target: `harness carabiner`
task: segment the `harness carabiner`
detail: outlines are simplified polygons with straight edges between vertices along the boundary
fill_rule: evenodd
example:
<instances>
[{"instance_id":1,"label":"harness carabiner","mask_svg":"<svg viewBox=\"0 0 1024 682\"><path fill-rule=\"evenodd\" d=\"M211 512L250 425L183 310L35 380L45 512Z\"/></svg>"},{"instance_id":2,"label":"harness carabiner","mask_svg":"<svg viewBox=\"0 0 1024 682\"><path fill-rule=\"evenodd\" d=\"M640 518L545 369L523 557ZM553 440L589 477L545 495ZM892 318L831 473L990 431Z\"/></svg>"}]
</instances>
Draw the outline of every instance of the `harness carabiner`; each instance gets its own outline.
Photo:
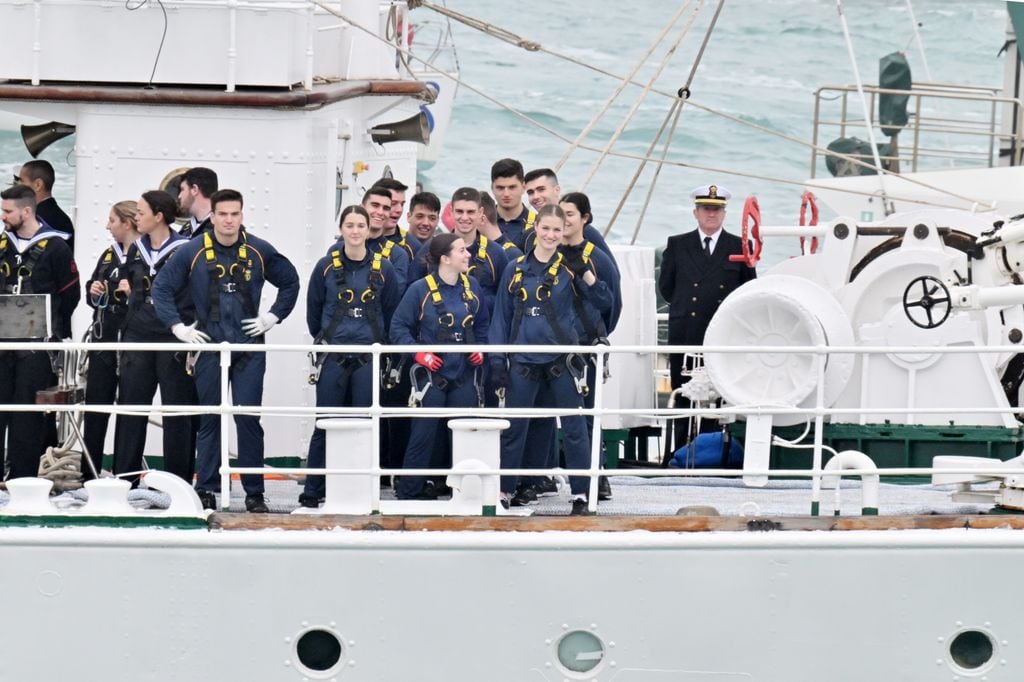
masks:
<instances>
[{"instance_id":1,"label":"harness carabiner","mask_svg":"<svg viewBox=\"0 0 1024 682\"><path fill-rule=\"evenodd\" d=\"M351 304L355 298L355 294L354 290L350 289L344 290L339 290L338 295L338 299L343 302L347 304ZM346 300L345 294L349 295Z\"/></svg>"}]
</instances>

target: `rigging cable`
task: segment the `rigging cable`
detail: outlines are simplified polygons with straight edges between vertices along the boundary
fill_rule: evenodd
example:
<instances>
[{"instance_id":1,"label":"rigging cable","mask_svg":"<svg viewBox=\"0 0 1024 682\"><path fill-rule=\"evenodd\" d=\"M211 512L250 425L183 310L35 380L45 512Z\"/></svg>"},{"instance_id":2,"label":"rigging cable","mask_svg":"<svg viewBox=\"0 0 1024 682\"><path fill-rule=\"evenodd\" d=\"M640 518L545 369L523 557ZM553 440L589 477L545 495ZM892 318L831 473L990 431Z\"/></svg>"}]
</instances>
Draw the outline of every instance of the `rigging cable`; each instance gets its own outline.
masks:
<instances>
[{"instance_id":1,"label":"rigging cable","mask_svg":"<svg viewBox=\"0 0 1024 682\"><path fill-rule=\"evenodd\" d=\"M581 185L579 190L585 192L589 184L612 148L624 132L657 80L661 75L683 40L688 34L703 4L701 1L695 9L686 25L677 40L672 44L646 85L623 120L606 143L598 158L592 165L590 170Z\"/></svg>"},{"instance_id":2,"label":"rigging cable","mask_svg":"<svg viewBox=\"0 0 1024 682\"><path fill-rule=\"evenodd\" d=\"M880 193L885 216L891 215L894 211L892 202L887 195L884 175L874 131L873 120L864 90L845 16L843 11L842 0L836 0L836 6L843 32L862 108L868 139L871 149L875 169L878 176Z\"/></svg>"},{"instance_id":3,"label":"rigging cable","mask_svg":"<svg viewBox=\"0 0 1024 682\"><path fill-rule=\"evenodd\" d=\"M707 29L684 86L678 92L679 96L673 106L675 110L671 128L663 146L661 157L656 168L643 203L630 241L631 246L635 243L662 169L684 105L690 94L690 88L695 77L696 72L726 0L719 0L718 4ZM607 235L624 202L647 163L646 159L639 166L634 176L633 180L619 204L612 219L606 227L603 234Z\"/></svg>"},{"instance_id":4,"label":"rigging cable","mask_svg":"<svg viewBox=\"0 0 1024 682\"><path fill-rule=\"evenodd\" d=\"M817 187L813 182L792 180L742 171L693 164L680 161L666 160L667 165L719 174L760 180L799 187ZM485 91L460 78L452 78L458 83L486 100L552 136L568 144L572 142L569 138L537 120L491 96ZM352 20L334 8L316 0L310 0L311 3L390 47L394 46L370 29ZM912 178L904 178L905 182L929 189L989 209L993 208L989 202L966 197ZM874 167L852 156L829 151L824 148L793 138L788 138L800 144L844 160L856 166ZM952 204L943 204L912 197L893 196L889 197L908 203L944 208L963 208ZM835 187L828 187L833 191L847 194L871 197L877 196L877 192ZM625 152L609 151L608 155L620 158L655 161L653 157ZM406 51L406 56L433 69L439 68L432 63ZM578 148L598 153L602 150L582 143ZM716 113L710 107L698 105L690 104L710 113ZM748 123L778 136L776 132ZM739 119L722 114L726 117L744 123Z\"/></svg>"},{"instance_id":5,"label":"rigging cable","mask_svg":"<svg viewBox=\"0 0 1024 682\"><path fill-rule=\"evenodd\" d=\"M684 11L690 5L690 0L688 0L679 6L676 12L634 66L625 78L620 78L618 84L599 111L595 114L558 161L554 168L555 173L559 172L573 152L588 135L623 91L628 83L632 82L635 75L640 70L677 22Z\"/></svg>"},{"instance_id":6,"label":"rigging cable","mask_svg":"<svg viewBox=\"0 0 1024 682\"><path fill-rule=\"evenodd\" d=\"M435 4L427 0L409 0L410 8L425 7L482 32L524 49L542 52L600 74L639 87L646 87L643 83L633 80L568 55L546 48L538 42L526 39L508 30ZM826 156L839 159L858 167L876 169L875 165L849 155L845 155L731 115L707 105L699 105L691 100L690 105L713 115L725 118L739 125L753 128L773 137L792 142ZM946 188L935 186L914 178L902 177L904 182L989 210L996 208L990 201L963 196ZM546 132L553 132L538 122L522 114L511 107L485 95L463 81L455 79L461 84ZM727 174L807 187L823 187L812 182L785 181L778 178L730 171L719 171ZM910 203L946 208L963 208L955 205L919 199L910 199L894 195L890 198ZM831 191L877 198L877 192L830 187ZM677 99L677 95L658 88L651 88L650 91L673 100ZM683 164L672 164L699 170L713 170L706 167ZM340 15L316 1L311 1L327 11ZM598 151L590 147L579 145L583 150ZM890 175L888 169L881 169L881 174ZM412 57L425 64L433 65L417 57ZM623 156L619 153L610 153L611 156ZM565 138L556 134L559 139Z\"/></svg>"}]
</instances>

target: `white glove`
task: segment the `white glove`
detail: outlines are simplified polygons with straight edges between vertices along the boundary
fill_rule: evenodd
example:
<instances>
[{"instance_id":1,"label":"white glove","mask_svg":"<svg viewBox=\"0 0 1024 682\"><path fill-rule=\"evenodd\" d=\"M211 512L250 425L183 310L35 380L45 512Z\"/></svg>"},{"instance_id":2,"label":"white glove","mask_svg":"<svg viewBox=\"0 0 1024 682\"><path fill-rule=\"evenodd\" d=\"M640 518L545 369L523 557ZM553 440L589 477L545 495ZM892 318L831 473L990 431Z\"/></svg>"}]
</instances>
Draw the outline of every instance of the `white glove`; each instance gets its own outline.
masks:
<instances>
[{"instance_id":1,"label":"white glove","mask_svg":"<svg viewBox=\"0 0 1024 682\"><path fill-rule=\"evenodd\" d=\"M181 341L185 343L198 344L208 343L211 339L207 334L197 329L197 322L187 326L183 323L177 323L171 329L172 333Z\"/></svg>"},{"instance_id":2,"label":"white glove","mask_svg":"<svg viewBox=\"0 0 1024 682\"><path fill-rule=\"evenodd\" d=\"M251 337L256 337L264 334L280 321L278 317L272 313L267 313L257 317L241 320L241 330Z\"/></svg>"}]
</instances>

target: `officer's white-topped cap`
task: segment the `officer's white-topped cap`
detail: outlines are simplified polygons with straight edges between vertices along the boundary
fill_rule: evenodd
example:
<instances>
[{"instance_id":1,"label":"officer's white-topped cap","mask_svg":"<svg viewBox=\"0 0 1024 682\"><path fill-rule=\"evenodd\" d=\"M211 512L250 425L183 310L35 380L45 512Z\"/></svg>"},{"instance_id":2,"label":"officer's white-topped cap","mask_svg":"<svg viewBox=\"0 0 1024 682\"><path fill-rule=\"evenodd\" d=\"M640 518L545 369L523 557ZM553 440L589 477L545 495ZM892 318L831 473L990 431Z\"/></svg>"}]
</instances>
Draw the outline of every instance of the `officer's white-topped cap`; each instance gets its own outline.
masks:
<instances>
[{"instance_id":1,"label":"officer's white-topped cap","mask_svg":"<svg viewBox=\"0 0 1024 682\"><path fill-rule=\"evenodd\" d=\"M696 205L720 206L723 208L731 197L731 192L723 186L714 184L703 185L693 189L689 195Z\"/></svg>"}]
</instances>

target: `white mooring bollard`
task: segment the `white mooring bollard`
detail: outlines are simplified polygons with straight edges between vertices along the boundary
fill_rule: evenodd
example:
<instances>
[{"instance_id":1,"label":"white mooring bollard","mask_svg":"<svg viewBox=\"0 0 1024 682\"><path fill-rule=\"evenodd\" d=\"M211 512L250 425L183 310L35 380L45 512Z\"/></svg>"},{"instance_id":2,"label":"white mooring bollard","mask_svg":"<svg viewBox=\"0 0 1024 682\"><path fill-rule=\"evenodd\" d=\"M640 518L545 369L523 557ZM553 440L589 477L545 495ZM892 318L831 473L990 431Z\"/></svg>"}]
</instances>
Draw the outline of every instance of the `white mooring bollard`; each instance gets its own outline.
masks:
<instances>
[{"instance_id":1,"label":"white mooring bollard","mask_svg":"<svg viewBox=\"0 0 1024 682\"><path fill-rule=\"evenodd\" d=\"M374 451L372 420L367 418L332 418L317 420L316 426L326 431L326 469L371 469ZM374 492L378 491L378 484L372 475L336 475L326 475L325 502L318 510L307 510L312 513L366 515L375 512Z\"/></svg>"},{"instance_id":2,"label":"white mooring bollard","mask_svg":"<svg viewBox=\"0 0 1024 682\"><path fill-rule=\"evenodd\" d=\"M54 483L48 479L26 477L7 480L7 489L10 496L8 504L0 510L0 513L8 515L53 515L59 513L50 501L49 495Z\"/></svg>"},{"instance_id":3,"label":"white mooring bollard","mask_svg":"<svg viewBox=\"0 0 1024 682\"><path fill-rule=\"evenodd\" d=\"M499 503L500 481L498 475L483 475L471 473L475 470L499 469L500 465L500 432L509 427L511 423L505 419L453 419L448 422L452 433L452 474L447 477L448 485L454 490L451 502L452 513L463 514L482 514L486 516L494 516Z\"/></svg>"}]
</instances>

